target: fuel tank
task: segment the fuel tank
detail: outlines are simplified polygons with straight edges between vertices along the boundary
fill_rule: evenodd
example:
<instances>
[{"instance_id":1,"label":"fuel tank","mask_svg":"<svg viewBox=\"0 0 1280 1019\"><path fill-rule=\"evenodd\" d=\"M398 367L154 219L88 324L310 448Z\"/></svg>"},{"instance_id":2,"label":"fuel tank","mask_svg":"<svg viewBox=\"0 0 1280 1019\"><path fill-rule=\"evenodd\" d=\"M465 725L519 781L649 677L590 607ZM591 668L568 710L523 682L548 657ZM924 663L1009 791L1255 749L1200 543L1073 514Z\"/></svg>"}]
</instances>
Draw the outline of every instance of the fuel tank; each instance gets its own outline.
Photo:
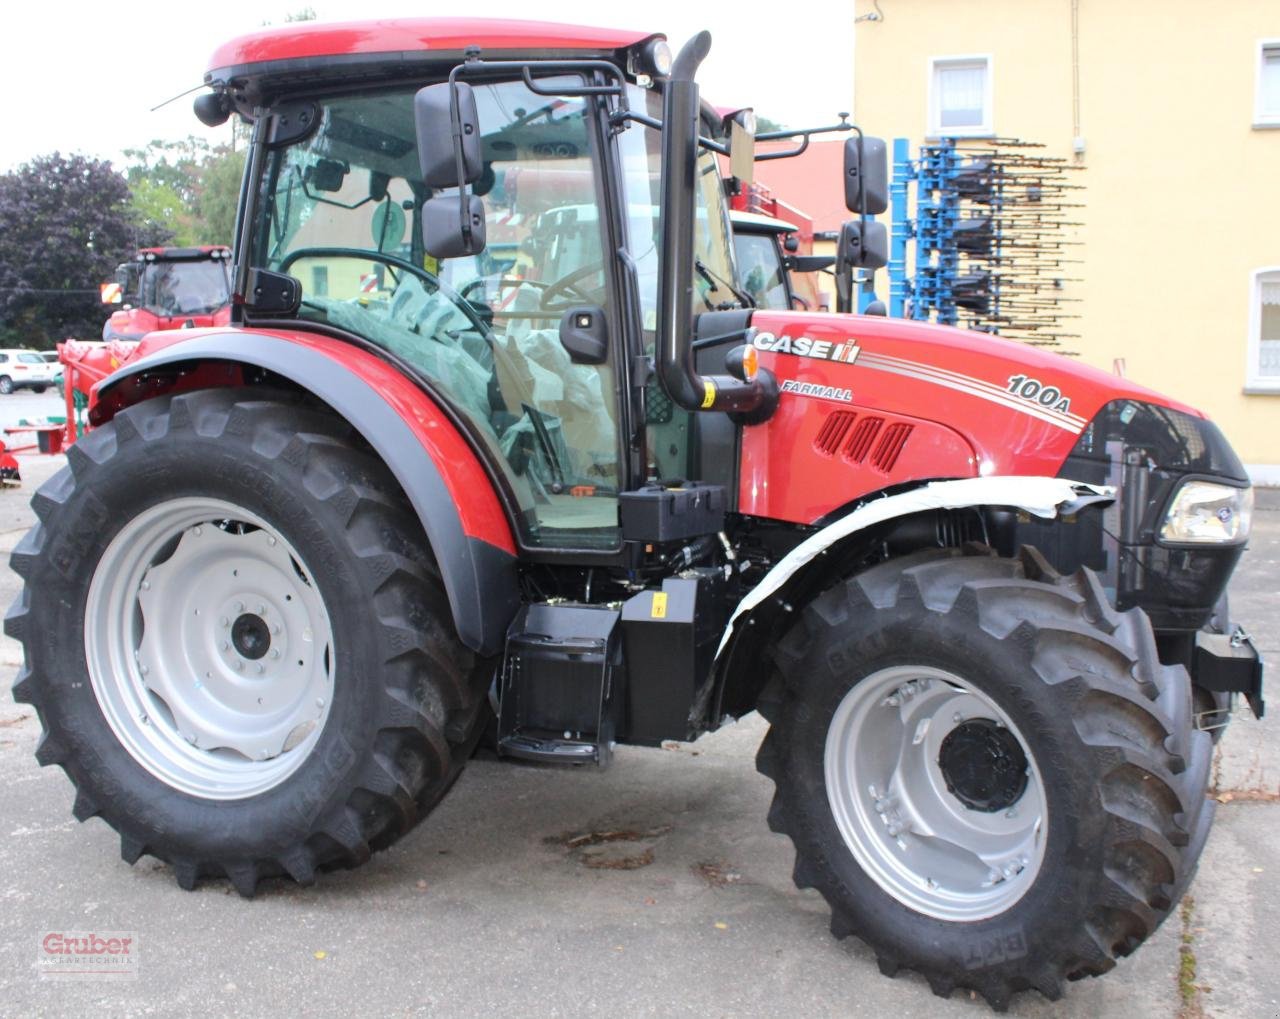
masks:
<instances>
[{"instance_id":1,"label":"fuel tank","mask_svg":"<svg viewBox=\"0 0 1280 1019\"><path fill-rule=\"evenodd\" d=\"M809 524L874 491L911 481L991 475L1056 475L1089 420L1109 401L1127 398L1162 405L1203 418L1198 411L1123 379L1027 344L945 326L873 316L761 311L751 317L760 364L775 374L781 391L778 409L768 421L742 430L738 509L745 514Z\"/></svg>"}]
</instances>

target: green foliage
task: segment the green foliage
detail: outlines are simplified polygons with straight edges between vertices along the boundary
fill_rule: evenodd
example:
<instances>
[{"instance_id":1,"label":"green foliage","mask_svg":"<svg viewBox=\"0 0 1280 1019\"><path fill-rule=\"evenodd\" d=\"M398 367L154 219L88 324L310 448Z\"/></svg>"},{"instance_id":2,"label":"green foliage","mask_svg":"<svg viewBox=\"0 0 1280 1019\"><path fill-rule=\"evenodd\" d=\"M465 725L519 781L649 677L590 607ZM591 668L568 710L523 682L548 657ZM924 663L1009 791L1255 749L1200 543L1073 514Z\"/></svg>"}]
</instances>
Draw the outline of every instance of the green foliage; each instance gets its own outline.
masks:
<instances>
[{"instance_id":1,"label":"green foliage","mask_svg":"<svg viewBox=\"0 0 1280 1019\"><path fill-rule=\"evenodd\" d=\"M0 344L43 349L68 336L97 338L104 318L98 298L98 284L111 279L115 266L131 253L135 236L129 189L124 177L107 162L78 155L64 156L57 152L34 159L0 178Z\"/></svg>"},{"instance_id":2,"label":"green foliage","mask_svg":"<svg viewBox=\"0 0 1280 1019\"><path fill-rule=\"evenodd\" d=\"M764 116L757 114L756 118L757 128L757 133L760 134L782 130L786 126L781 123Z\"/></svg>"},{"instance_id":3,"label":"green foliage","mask_svg":"<svg viewBox=\"0 0 1280 1019\"><path fill-rule=\"evenodd\" d=\"M223 147L205 164L203 186L197 210L201 231L200 238L203 243L229 245L233 242L235 221L246 152Z\"/></svg>"},{"instance_id":4,"label":"green foliage","mask_svg":"<svg viewBox=\"0 0 1280 1019\"><path fill-rule=\"evenodd\" d=\"M190 210L180 195L171 185L148 179L136 181L131 187L131 206L140 235L138 247L173 245L183 246L197 244L196 225Z\"/></svg>"},{"instance_id":5,"label":"green foliage","mask_svg":"<svg viewBox=\"0 0 1280 1019\"><path fill-rule=\"evenodd\" d=\"M228 145L212 145L199 137L189 136L181 141L155 140L143 149L126 150L125 155L131 161L125 172L133 197L133 205L140 234L150 239L138 246L158 245L231 244L244 154Z\"/></svg>"}]
</instances>

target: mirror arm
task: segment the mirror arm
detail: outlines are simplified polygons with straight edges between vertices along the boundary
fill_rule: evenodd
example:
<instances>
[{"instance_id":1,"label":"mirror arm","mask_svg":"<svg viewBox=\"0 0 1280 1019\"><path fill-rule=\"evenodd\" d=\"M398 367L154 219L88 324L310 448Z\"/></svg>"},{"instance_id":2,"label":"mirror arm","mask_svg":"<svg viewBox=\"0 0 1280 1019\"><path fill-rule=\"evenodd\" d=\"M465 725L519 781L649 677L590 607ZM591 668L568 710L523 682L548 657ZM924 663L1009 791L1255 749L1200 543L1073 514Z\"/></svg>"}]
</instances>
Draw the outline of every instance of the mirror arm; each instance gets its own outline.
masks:
<instances>
[{"instance_id":1,"label":"mirror arm","mask_svg":"<svg viewBox=\"0 0 1280 1019\"><path fill-rule=\"evenodd\" d=\"M796 148L772 153L758 153L755 157L755 161L763 161L794 157L806 151L812 135L837 132L855 131L860 137L862 133L858 127L847 120L848 114L840 113L840 123L821 127L792 130L783 129L778 131L762 133L755 136L756 142L800 137L802 140Z\"/></svg>"},{"instance_id":2,"label":"mirror arm","mask_svg":"<svg viewBox=\"0 0 1280 1019\"><path fill-rule=\"evenodd\" d=\"M611 115L610 120L611 127L627 122L633 122L656 131L662 131L664 122L655 118L629 110L619 110ZM701 146L722 155L729 155L729 146L715 141L709 137L698 135L698 142Z\"/></svg>"}]
</instances>

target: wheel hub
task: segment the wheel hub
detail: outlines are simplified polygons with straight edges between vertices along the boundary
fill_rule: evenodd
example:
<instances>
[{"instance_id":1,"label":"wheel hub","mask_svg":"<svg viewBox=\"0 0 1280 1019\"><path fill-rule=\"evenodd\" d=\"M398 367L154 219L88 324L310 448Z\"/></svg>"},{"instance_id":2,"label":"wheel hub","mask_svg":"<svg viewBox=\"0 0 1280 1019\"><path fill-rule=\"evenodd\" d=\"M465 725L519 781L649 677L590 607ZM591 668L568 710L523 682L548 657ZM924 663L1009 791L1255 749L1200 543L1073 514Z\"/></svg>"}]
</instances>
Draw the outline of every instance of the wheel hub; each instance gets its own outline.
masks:
<instances>
[{"instance_id":1,"label":"wheel hub","mask_svg":"<svg viewBox=\"0 0 1280 1019\"><path fill-rule=\"evenodd\" d=\"M270 631L263 618L255 614L246 613L239 616L231 626L231 639L237 653L247 659L255 661L265 656L270 648L271 640Z\"/></svg>"},{"instance_id":2,"label":"wheel hub","mask_svg":"<svg viewBox=\"0 0 1280 1019\"><path fill-rule=\"evenodd\" d=\"M1035 880L1044 854L1047 819L1046 795L1035 762L1016 726L985 692L956 674L930 666L892 666L861 679L845 695L831 718L824 751L824 777L828 802L839 831L858 865L890 896L915 911L943 920L976 921L1000 914L1021 898Z\"/></svg>"},{"instance_id":3,"label":"wheel hub","mask_svg":"<svg viewBox=\"0 0 1280 1019\"><path fill-rule=\"evenodd\" d=\"M966 721L950 731L942 742L938 763L946 782L946 788L970 809L990 813L1007 809L1020 799L1027 786L1027 758L1016 738L1005 728L991 719L979 718Z\"/></svg>"},{"instance_id":4,"label":"wheel hub","mask_svg":"<svg viewBox=\"0 0 1280 1019\"><path fill-rule=\"evenodd\" d=\"M212 499L184 498L157 505L129 522L111 543L95 571L87 605L85 639L91 681L110 724L130 754L157 777L183 791L215 800L253 796L283 781L302 763L316 742L332 703L332 632L324 602L301 558L266 522L232 504Z\"/></svg>"}]
</instances>

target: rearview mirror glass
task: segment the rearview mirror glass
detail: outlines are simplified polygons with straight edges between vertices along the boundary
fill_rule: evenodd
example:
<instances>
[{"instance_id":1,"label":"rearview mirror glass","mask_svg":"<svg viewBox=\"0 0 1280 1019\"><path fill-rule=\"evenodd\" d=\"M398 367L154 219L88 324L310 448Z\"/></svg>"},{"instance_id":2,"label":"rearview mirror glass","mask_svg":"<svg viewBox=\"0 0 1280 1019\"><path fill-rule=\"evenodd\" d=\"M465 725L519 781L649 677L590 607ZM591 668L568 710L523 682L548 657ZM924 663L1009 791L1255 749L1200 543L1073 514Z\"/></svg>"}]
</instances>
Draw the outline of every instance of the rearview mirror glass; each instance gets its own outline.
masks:
<instances>
[{"instance_id":1,"label":"rearview mirror glass","mask_svg":"<svg viewBox=\"0 0 1280 1019\"><path fill-rule=\"evenodd\" d=\"M425 87L417 92L414 102L415 124L421 172L424 182L432 188L449 188L476 181L482 172L481 141L476 100L471 86L462 81L451 84L445 82ZM463 179L459 181L452 123L452 103L455 94L457 102L463 170Z\"/></svg>"},{"instance_id":2,"label":"rearview mirror glass","mask_svg":"<svg viewBox=\"0 0 1280 1019\"><path fill-rule=\"evenodd\" d=\"M855 221L847 222L842 226L837 256L839 261L850 267L877 269L887 265L889 252L888 234L884 224L872 221Z\"/></svg>"},{"instance_id":3,"label":"rearview mirror glass","mask_svg":"<svg viewBox=\"0 0 1280 1019\"><path fill-rule=\"evenodd\" d=\"M852 212L873 215L884 213L888 209L889 183L886 142L882 139L866 136L848 138L845 143L844 156L844 182L846 207Z\"/></svg>"},{"instance_id":4,"label":"rearview mirror glass","mask_svg":"<svg viewBox=\"0 0 1280 1019\"><path fill-rule=\"evenodd\" d=\"M466 217L464 221L458 194L435 196L423 205L423 241L426 251L435 258L451 258L477 254L484 249L486 240L484 207L480 199L470 195L465 199Z\"/></svg>"}]
</instances>

